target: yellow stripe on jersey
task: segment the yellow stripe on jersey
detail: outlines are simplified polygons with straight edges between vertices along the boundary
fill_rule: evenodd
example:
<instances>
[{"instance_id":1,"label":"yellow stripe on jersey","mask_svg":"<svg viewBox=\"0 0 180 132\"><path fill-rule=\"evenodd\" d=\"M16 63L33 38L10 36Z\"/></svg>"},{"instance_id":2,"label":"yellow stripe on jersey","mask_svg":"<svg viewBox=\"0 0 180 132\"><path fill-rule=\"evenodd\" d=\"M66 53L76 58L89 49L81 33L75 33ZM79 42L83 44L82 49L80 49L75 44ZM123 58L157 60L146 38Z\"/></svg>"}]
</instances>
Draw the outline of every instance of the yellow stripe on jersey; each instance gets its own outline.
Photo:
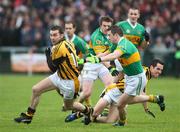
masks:
<instances>
[{"instance_id":1,"label":"yellow stripe on jersey","mask_svg":"<svg viewBox=\"0 0 180 132\"><path fill-rule=\"evenodd\" d=\"M97 55L98 52L99 53L103 53L107 51L109 49L108 46L102 45L100 46L94 46L93 49Z\"/></svg>"},{"instance_id":2,"label":"yellow stripe on jersey","mask_svg":"<svg viewBox=\"0 0 180 132\"><path fill-rule=\"evenodd\" d=\"M135 62L140 61L140 57L139 52L136 52L133 54L128 58L121 58L120 61L122 65L123 66L127 66Z\"/></svg>"},{"instance_id":3,"label":"yellow stripe on jersey","mask_svg":"<svg viewBox=\"0 0 180 132\"><path fill-rule=\"evenodd\" d=\"M101 53L103 53L109 50L109 46L101 45L97 46L93 46L92 42L90 40L89 44L89 48L92 48L96 54Z\"/></svg>"},{"instance_id":4,"label":"yellow stripe on jersey","mask_svg":"<svg viewBox=\"0 0 180 132\"><path fill-rule=\"evenodd\" d=\"M76 53L74 52L76 52L72 44L71 43L64 40L64 41L59 42L59 44L58 44L54 46L53 45L52 52L52 58L53 62L58 68L58 73L59 77L61 77L63 79L73 80L78 78L79 74L77 67Z\"/></svg>"},{"instance_id":5,"label":"yellow stripe on jersey","mask_svg":"<svg viewBox=\"0 0 180 132\"><path fill-rule=\"evenodd\" d=\"M125 39L126 38L134 44L137 45L139 44L141 40L140 36L130 35L124 35Z\"/></svg>"}]
</instances>

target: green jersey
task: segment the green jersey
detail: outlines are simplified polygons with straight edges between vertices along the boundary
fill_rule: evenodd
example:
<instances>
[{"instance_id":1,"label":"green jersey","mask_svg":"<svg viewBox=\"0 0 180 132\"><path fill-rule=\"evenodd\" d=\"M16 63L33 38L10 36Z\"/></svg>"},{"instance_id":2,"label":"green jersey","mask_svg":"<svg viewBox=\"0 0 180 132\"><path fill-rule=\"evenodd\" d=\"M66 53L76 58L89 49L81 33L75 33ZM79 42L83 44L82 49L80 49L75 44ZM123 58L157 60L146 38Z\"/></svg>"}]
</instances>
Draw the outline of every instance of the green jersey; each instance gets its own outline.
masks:
<instances>
[{"instance_id":1,"label":"green jersey","mask_svg":"<svg viewBox=\"0 0 180 132\"><path fill-rule=\"evenodd\" d=\"M95 55L99 53L103 53L109 50L109 49L113 44L108 40L107 35L103 34L100 30L100 28L98 28L92 33L90 43L89 45L91 49L90 52L91 54Z\"/></svg>"},{"instance_id":2,"label":"green jersey","mask_svg":"<svg viewBox=\"0 0 180 132\"><path fill-rule=\"evenodd\" d=\"M65 39L72 42L74 45L76 50L76 54L81 58L82 58L82 56L88 53L88 49L89 47L87 43L82 39L76 35L74 34L71 40L69 39L67 35L65 35Z\"/></svg>"},{"instance_id":3,"label":"green jersey","mask_svg":"<svg viewBox=\"0 0 180 132\"><path fill-rule=\"evenodd\" d=\"M122 31L125 38L126 38L133 43L136 47L140 46L142 42L143 42L145 38L144 37L145 30L144 26L138 23L137 23L134 25L132 25L130 21L129 22L129 18L128 20L120 22L119 21L116 25L120 27Z\"/></svg>"},{"instance_id":4,"label":"green jersey","mask_svg":"<svg viewBox=\"0 0 180 132\"><path fill-rule=\"evenodd\" d=\"M118 59L120 62L123 68L124 73L129 76L135 75L139 74L143 72L143 68L141 62L140 55L137 49L130 41L123 37L122 37L118 43L116 48L115 50L121 51L123 54Z\"/></svg>"}]
</instances>

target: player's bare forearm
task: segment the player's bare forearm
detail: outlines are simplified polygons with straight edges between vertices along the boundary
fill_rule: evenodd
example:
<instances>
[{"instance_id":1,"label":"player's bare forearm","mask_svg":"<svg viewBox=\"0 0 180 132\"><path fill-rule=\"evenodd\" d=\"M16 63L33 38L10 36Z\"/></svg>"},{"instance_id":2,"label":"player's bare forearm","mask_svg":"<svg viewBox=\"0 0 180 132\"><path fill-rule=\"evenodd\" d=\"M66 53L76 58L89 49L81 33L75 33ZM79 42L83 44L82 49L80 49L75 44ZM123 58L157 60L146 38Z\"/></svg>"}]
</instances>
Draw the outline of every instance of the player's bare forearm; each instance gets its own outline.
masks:
<instances>
[{"instance_id":1,"label":"player's bare forearm","mask_svg":"<svg viewBox=\"0 0 180 132\"><path fill-rule=\"evenodd\" d=\"M111 61L116 59L121 56L122 53L118 51L114 51L114 52L102 57L100 57L101 59L101 61Z\"/></svg>"},{"instance_id":2,"label":"player's bare forearm","mask_svg":"<svg viewBox=\"0 0 180 132\"><path fill-rule=\"evenodd\" d=\"M101 53L99 53L95 56L100 57L105 56L109 54L108 50L107 52Z\"/></svg>"}]
</instances>

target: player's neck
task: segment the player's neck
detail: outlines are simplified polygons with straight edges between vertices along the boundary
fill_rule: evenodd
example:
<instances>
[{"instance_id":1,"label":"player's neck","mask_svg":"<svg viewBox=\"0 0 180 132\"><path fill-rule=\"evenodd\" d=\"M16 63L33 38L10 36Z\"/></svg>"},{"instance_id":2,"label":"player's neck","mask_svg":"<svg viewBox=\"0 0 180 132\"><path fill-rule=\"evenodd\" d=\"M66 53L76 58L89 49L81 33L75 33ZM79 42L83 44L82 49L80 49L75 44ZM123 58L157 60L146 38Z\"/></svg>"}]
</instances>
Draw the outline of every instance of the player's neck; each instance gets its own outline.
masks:
<instances>
[{"instance_id":1,"label":"player's neck","mask_svg":"<svg viewBox=\"0 0 180 132\"><path fill-rule=\"evenodd\" d=\"M135 28L137 24L137 22L133 22L129 19L127 19L127 21L133 29L134 28Z\"/></svg>"},{"instance_id":2,"label":"player's neck","mask_svg":"<svg viewBox=\"0 0 180 132\"><path fill-rule=\"evenodd\" d=\"M131 22L132 25L135 26L136 22Z\"/></svg>"},{"instance_id":3,"label":"player's neck","mask_svg":"<svg viewBox=\"0 0 180 132\"><path fill-rule=\"evenodd\" d=\"M66 41L67 40L72 41L75 39L75 34L71 35L65 34Z\"/></svg>"},{"instance_id":4,"label":"player's neck","mask_svg":"<svg viewBox=\"0 0 180 132\"><path fill-rule=\"evenodd\" d=\"M73 35L71 35L69 36L68 37L70 41L73 37Z\"/></svg>"}]
</instances>

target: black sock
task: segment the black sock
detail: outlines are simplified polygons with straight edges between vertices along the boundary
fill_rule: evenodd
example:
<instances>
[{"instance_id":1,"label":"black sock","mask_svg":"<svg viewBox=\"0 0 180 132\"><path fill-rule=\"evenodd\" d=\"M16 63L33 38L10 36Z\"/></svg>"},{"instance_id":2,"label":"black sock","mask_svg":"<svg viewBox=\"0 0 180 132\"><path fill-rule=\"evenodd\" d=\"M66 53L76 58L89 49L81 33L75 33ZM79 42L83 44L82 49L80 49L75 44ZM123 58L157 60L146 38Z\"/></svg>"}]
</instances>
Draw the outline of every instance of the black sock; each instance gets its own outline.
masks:
<instances>
[{"instance_id":1,"label":"black sock","mask_svg":"<svg viewBox=\"0 0 180 132\"><path fill-rule=\"evenodd\" d=\"M86 106L85 105L85 110L81 113L87 114L89 112L89 108Z\"/></svg>"},{"instance_id":2,"label":"black sock","mask_svg":"<svg viewBox=\"0 0 180 132\"><path fill-rule=\"evenodd\" d=\"M27 112L29 115L34 115L34 114L36 110L31 108L32 107L28 107Z\"/></svg>"}]
</instances>

